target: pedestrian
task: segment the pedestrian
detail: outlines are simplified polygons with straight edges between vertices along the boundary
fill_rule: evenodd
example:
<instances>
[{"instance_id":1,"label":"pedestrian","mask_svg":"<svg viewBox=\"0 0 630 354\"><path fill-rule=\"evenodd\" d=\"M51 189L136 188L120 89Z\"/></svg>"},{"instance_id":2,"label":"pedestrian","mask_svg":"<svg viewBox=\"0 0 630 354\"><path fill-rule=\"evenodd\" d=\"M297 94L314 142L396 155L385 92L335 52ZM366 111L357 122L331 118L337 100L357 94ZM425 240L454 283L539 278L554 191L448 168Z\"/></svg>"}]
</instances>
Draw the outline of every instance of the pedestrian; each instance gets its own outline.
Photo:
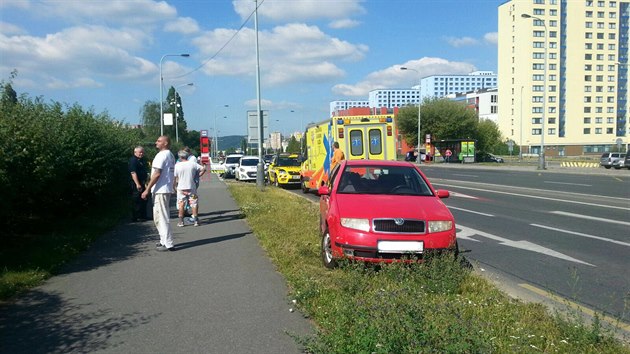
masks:
<instances>
[{"instance_id":1,"label":"pedestrian","mask_svg":"<svg viewBox=\"0 0 630 354\"><path fill-rule=\"evenodd\" d=\"M345 156L343 152L339 147L339 144L336 140L333 144L333 148L334 150L331 162L331 167L330 171L332 171L336 165L340 162L345 159Z\"/></svg>"},{"instance_id":2,"label":"pedestrian","mask_svg":"<svg viewBox=\"0 0 630 354\"><path fill-rule=\"evenodd\" d=\"M174 174L175 176L175 183L177 191L178 214L179 220L177 227L184 227L184 216L186 204L190 205L192 212L192 218L191 220L194 224L194 226L198 226L198 202L197 185L196 181L204 174L206 170L204 166L198 164L192 160L188 160L188 153L184 150L182 150L178 153L179 161L175 166Z\"/></svg>"},{"instance_id":3,"label":"pedestrian","mask_svg":"<svg viewBox=\"0 0 630 354\"><path fill-rule=\"evenodd\" d=\"M184 150L188 155L187 161L192 161L197 164L200 164L200 162L198 158L193 154L192 153L190 148L186 146L184 149ZM195 184L197 188L198 188L200 180L200 175L197 175L195 178Z\"/></svg>"},{"instance_id":4,"label":"pedestrian","mask_svg":"<svg viewBox=\"0 0 630 354\"><path fill-rule=\"evenodd\" d=\"M134 148L134 154L130 159L128 165L128 169L131 178L130 183L130 187L132 203L132 222L143 221L147 219L146 210L147 204L147 200L143 199L141 196L145 189L147 177L147 170L146 161L144 157L144 149L141 145Z\"/></svg>"},{"instance_id":5,"label":"pedestrian","mask_svg":"<svg viewBox=\"0 0 630 354\"><path fill-rule=\"evenodd\" d=\"M160 242L156 245L158 251L170 251L173 247L173 235L170 227L169 210L170 197L173 192L175 159L173 155L170 151L170 138L164 135L159 137L156 142L156 148L160 151L156 155L152 163L152 170L151 177L146 189L142 194L143 199L147 198L149 191L153 193L153 215L154 223L160 236Z\"/></svg>"}]
</instances>

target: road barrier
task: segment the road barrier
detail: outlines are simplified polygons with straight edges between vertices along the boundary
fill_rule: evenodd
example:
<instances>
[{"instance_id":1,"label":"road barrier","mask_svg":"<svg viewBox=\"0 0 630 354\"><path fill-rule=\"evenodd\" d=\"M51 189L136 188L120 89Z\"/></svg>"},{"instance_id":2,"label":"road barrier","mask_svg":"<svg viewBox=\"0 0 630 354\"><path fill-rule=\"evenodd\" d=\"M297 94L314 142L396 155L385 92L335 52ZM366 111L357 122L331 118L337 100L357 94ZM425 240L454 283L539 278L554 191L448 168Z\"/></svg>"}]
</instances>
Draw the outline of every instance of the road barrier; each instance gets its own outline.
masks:
<instances>
[{"instance_id":1,"label":"road barrier","mask_svg":"<svg viewBox=\"0 0 630 354\"><path fill-rule=\"evenodd\" d=\"M566 162L561 162L561 167L570 167L589 168L599 168L599 163L591 162L574 162L564 161Z\"/></svg>"}]
</instances>

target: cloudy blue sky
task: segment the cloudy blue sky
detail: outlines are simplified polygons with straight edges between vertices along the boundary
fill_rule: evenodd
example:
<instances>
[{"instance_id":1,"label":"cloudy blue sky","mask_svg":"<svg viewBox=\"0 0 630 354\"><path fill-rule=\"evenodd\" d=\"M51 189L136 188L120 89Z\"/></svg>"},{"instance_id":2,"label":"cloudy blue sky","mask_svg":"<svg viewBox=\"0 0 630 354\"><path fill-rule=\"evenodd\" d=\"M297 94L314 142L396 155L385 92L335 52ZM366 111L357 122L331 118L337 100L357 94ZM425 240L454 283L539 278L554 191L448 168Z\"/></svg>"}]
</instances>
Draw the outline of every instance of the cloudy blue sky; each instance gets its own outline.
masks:
<instances>
[{"instance_id":1,"label":"cloudy blue sky","mask_svg":"<svg viewBox=\"0 0 630 354\"><path fill-rule=\"evenodd\" d=\"M18 76L13 85L17 92L71 104L76 102L97 112L107 111L115 119L134 124L140 123L140 109L147 100L159 100L159 61L164 54L191 53L189 58L165 58L162 67L165 87L195 83L180 88L185 116L191 129L212 129L216 117L220 135L246 134L246 111L256 108L254 24L251 15L254 9L254 0L195 0L173 1L129 0L1 0L0 5L0 79L7 80L11 71L17 68ZM366 99L370 90L380 88L407 88L417 83L418 75L411 71L399 71L400 65L414 68L424 76L439 74L459 74L477 70L497 70L497 7L504 1L490 0L261 0L259 8L259 35L262 106L271 112L271 129L289 133L312 121L327 119L330 100Z\"/></svg>"}]
</instances>

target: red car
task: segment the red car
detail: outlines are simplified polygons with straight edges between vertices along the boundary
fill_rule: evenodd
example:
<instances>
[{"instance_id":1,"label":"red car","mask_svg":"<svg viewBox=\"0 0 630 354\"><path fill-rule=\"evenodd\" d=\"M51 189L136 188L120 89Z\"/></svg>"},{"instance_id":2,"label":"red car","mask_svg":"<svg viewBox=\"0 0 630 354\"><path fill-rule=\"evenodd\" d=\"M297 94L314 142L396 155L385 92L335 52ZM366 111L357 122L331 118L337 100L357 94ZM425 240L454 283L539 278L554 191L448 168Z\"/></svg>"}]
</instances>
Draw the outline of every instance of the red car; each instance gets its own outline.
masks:
<instances>
[{"instance_id":1,"label":"red car","mask_svg":"<svg viewBox=\"0 0 630 354\"><path fill-rule=\"evenodd\" d=\"M435 190L417 166L408 162L367 160L344 160L331 173L328 184L319 188L320 200L320 209L321 253L324 265L328 268L334 268L337 264L337 259L344 258L370 262L391 262L406 255L414 256L421 260L423 254L433 251L451 251L457 253L456 231L454 218L441 199L449 197L449 192L445 190Z\"/></svg>"}]
</instances>

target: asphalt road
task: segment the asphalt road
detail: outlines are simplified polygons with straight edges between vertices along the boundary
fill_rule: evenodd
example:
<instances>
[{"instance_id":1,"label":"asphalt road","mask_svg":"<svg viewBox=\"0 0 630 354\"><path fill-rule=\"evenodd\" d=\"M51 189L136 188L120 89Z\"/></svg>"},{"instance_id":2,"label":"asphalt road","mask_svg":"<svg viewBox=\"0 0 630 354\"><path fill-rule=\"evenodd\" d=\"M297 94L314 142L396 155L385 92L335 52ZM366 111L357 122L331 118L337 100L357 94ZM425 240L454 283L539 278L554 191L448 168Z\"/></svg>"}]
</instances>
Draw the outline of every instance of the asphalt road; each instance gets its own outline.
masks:
<instances>
[{"instance_id":1,"label":"asphalt road","mask_svg":"<svg viewBox=\"0 0 630 354\"><path fill-rule=\"evenodd\" d=\"M526 293L533 288L556 295L593 310L630 322L630 188L630 171L595 169L554 169L539 171L532 167L523 168L504 165L484 166L429 164L421 167L435 188L449 190L452 196L444 201L455 217L460 248L466 251L465 257L501 284L505 290L520 297L536 301L542 298ZM308 194L308 198L317 201L315 194Z\"/></svg>"},{"instance_id":2,"label":"asphalt road","mask_svg":"<svg viewBox=\"0 0 630 354\"><path fill-rule=\"evenodd\" d=\"M155 244L159 239L151 222L124 224L99 240L82 256L44 284L10 302L0 305L0 353L59 353L76 352L119 353L300 353L301 349L291 335L306 336L313 332L311 324L298 311L290 312L292 306L284 280L275 269L246 224L223 182L214 177L201 183L200 191L200 226L177 228L173 218L171 224L175 233L175 251L162 253L155 250Z\"/></svg>"}]
</instances>

